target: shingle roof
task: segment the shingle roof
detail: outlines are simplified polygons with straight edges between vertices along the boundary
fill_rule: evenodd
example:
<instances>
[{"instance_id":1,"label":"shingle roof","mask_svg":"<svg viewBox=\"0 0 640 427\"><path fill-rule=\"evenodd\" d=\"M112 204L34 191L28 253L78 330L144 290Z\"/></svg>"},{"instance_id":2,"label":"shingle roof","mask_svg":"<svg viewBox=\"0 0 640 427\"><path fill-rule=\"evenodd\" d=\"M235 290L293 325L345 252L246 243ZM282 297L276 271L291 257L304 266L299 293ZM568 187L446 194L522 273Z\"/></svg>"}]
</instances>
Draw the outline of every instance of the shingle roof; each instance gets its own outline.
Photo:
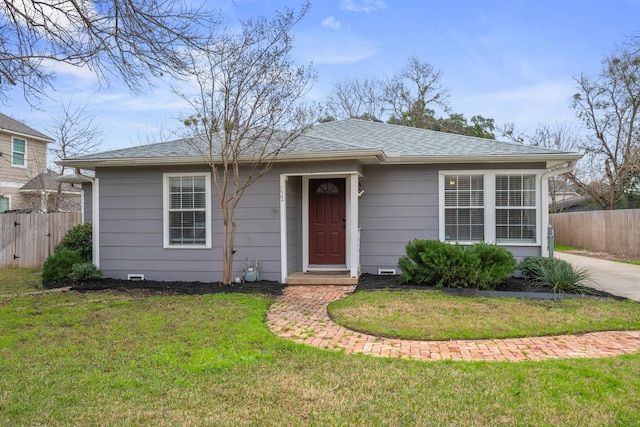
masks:
<instances>
[{"instance_id":1,"label":"shingle roof","mask_svg":"<svg viewBox=\"0 0 640 427\"><path fill-rule=\"evenodd\" d=\"M408 159L445 158L449 159L479 157L504 156L511 157L544 156L548 155L576 157L576 153L572 153L538 147L408 127L353 119L317 124L300 136L282 157L338 153L352 153L355 158L361 153L377 152L389 158ZM197 159L202 157L195 147L204 147L203 142L192 138L115 150L64 160L63 165L68 161L99 161L135 159L157 160L161 163L173 158L193 158Z\"/></svg>"},{"instance_id":2,"label":"shingle roof","mask_svg":"<svg viewBox=\"0 0 640 427\"><path fill-rule=\"evenodd\" d=\"M48 171L39 174L30 180L19 189L22 192L43 191L48 192L53 192L57 191L59 182L56 180L61 176L53 171ZM70 192L75 193L80 193L79 189L73 187L68 183L62 183L62 191L66 193Z\"/></svg>"},{"instance_id":3,"label":"shingle roof","mask_svg":"<svg viewBox=\"0 0 640 427\"><path fill-rule=\"evenodd\" d=\"M15 133L51 142L55 141L54 139L24 124L4 114L0 113L0 130L3 130L9 133Z\"/></svg>"},{"instance_id":4,"label":"shingle roof","mask_svg":"<svg viewBox=\"0 0 640 427\"><path fill-rule=\"evenodd\" d=\"M350 119L341 121L330 122L317 125L309 131L308 135L323 141L348 141L351 146L362 148L383 150L388 154L395 153L405 157L413 156L428 157L476 156L491 155L553 154L560 153L556 150L487 139L397 125L368 121Z\"/></svg>"}]
</instances>

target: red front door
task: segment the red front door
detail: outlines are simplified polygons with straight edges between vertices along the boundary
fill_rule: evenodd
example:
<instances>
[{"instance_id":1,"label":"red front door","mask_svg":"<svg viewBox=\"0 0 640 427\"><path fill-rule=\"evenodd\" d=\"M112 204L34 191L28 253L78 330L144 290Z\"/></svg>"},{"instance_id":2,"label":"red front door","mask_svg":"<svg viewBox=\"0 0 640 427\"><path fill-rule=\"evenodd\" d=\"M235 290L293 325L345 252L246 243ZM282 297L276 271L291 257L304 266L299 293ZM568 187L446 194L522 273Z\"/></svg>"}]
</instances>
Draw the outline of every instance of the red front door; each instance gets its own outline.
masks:
<instances>
[{"instance_id":1,"label":"red front door","mask_svg":"<svg viewBox=\"0 0 640 427\"><path fill-rule=\"evenodd\" d=\"M313 265L345 265L345 229L346 225L345 206L345 178L336 179L313 179L309 181L309 263Z\"/></svg>"}]
</instances>

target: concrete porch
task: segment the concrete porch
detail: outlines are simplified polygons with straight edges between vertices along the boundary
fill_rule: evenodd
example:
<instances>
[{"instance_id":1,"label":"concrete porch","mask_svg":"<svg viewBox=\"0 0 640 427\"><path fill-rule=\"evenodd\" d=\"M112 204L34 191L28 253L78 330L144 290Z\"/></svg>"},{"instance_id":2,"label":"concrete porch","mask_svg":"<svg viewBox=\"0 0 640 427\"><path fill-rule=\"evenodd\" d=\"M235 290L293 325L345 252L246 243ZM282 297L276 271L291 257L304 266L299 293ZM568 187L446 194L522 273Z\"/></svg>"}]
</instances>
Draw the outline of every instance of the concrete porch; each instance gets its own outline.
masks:
<instances>
[{"instance_id":1,"label":"concrete porch","mask_svg":"<svg viewBox=\"0 0 640 427\"><path fill-rule=\"evenodd\" d=\"M357 285L359 279L351 277L348 271L337 271L323 272L315 271L313 272L297 272L286 277L285 283L289 285Z\"/></svg>"}]
</instances>

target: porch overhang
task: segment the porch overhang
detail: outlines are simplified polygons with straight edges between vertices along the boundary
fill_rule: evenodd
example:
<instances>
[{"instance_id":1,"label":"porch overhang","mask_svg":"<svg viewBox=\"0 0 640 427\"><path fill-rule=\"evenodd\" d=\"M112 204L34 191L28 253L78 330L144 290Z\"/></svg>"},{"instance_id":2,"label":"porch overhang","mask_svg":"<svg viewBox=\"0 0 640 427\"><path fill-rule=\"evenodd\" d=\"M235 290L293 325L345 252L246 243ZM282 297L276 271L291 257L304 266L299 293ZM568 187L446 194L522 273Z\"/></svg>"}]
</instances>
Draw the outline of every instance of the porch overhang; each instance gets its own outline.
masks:
<instances>
[{"instance_id":1,"label":"porch overhang","mask_svg":"<svg viewBox=\"0 0 640 427\"><path fill-rule=\"evenodd\" d=\"M360 174L359 170L343 170L345 171L288 173L280 174L280 204L281 260L281 279L283 283L290 283L286 280L301 280L301 275L315 271L330 279L329 271L334 269L313 268L309 263L308 246L308 179L327 178L344 178L346 186L345 200L346 204L346 225L345 246L346 264L340 269L350 282L357 281L360 271L360 239L358 203L359 194L358 189ZM292 177L300 178L299 201L301 209L294 214L290 212L288 204L288 180ZM290 220L299 220L301 226L295 230L291 229ZM323 278L307 275L307 281L317 281ZM299 259L298 265L292 265L289 259ZM301 273L295 277L293 273ZM300 247L295 247L298 242ZM298 215L295 219L292 215Z\"/></svg>"}]
</instances>

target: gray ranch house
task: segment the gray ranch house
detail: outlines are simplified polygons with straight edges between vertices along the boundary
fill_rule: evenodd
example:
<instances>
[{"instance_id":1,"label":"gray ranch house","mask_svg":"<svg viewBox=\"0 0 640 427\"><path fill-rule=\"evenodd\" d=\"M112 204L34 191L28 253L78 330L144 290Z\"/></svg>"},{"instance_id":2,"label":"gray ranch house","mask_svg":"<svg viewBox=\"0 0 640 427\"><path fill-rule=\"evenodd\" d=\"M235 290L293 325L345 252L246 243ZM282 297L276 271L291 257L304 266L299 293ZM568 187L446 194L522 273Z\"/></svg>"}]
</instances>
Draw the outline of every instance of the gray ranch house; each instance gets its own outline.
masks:
<instances>
[{"instance_id":1,"label":"gray ranch house","mask_svg":"<svg viewBox=\"0 0 640 427\"><path fill-rule=\"evenodd\" d=\"M241 276L245 259L259 260L260 278L290 283L302 273L342 270L353 281L362 273L393 273L408 241L418 238L469 244L482 241L496 243L509 249L517 258L547 254L548 178L571 170L581 154L374 122L351 119L318 124L299 137L293 147L280 155L270 171L247 190L238 207L234 276ZM221 220L210 169L205 159L183 139L66 159L58 163L75 168L84 187L84 219L94 224L94 261L108 277L124 279L141 276L148 280L217 281L222 279ZM202 203L180 204L175 200L198 200Z\"/></svg>"}]
</instances>

